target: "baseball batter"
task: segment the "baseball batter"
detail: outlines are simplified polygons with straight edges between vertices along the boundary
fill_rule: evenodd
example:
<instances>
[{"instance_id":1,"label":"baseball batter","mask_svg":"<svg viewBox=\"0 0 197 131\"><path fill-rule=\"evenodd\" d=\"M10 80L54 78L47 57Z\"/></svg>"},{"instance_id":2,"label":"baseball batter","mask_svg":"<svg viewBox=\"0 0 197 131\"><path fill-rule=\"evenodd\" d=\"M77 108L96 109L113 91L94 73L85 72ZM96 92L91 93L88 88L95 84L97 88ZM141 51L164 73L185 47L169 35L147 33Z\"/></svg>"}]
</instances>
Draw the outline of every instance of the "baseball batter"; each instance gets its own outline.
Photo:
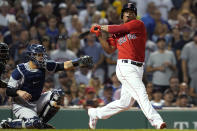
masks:
<instances>
[{"instance_id":1,"label":"baseball batter","mask_svg":"<svg viewBox=\"0 0 197 131\"><path fill-rule=\"evenodd\" d=\"M56 114L59 109L60 102L64 95L64 91L61 89L56 89L43 93L42 92L43 87L45 79L45 75L46 71L55 72L63 70L68 70L73 68L76 66L88 67L91 66L93 62L91 57L85 56L72 60L59 63L47 60L47 56L46 51L43 45L37 44L36 43L28 46L26 51L28 58L29 62L19 64L16 69L12 72L8 85L6 92L8 96L14 97L12 110L17 119L13 120L9 118L8 120L2 120L0 127L3 128L39 128L37 129L54 128L46 123Z\"/></svg>"},{"instance_id":2,"label":"baseball batter","mask_svg":"<svg viewBox=\"0 0 197 131\"><path fill-rule=\"evenodd\" d=\"M147 118L153 127L154 125L156 129L161 129L166 128L166 124L161 117L152 106L148 98L145 87L142 81L143 73L143 69L145 53L146 33L145 27L142 21L136 19L137 13L137 9L133 3L129 3L123 6L121 17L123 20L124 24L118 25L93 25L89 32L95 33L98 38L102 46L107 53L111 53L118 49L118 57L116 69L116 73L118 78L122 84L121 97L119 100L114 101L103 107L99 108L92 108L88 109L89 121L89 126L92 130L96 128L96 123L98 119L107 119L113 115L125 110L129 109L133 104L135 100L137 101L144 114ZM101 31L105 31L111 34L111 36L108 40L104 39L101 35Z\"/></svg>"}]
</instances>

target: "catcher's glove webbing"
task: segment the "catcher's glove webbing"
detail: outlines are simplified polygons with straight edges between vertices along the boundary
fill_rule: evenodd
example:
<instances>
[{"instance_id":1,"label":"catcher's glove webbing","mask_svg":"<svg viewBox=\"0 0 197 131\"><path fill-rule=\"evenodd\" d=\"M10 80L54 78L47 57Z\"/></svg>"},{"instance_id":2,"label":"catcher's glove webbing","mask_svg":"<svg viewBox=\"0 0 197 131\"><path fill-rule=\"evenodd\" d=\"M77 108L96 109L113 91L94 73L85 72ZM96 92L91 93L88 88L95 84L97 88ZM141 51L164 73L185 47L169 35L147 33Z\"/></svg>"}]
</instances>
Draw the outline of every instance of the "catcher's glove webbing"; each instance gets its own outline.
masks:
<instances>
[{"instance_id":1,"label":"catcher's glove webbing","mask_svg":"<svg viewBox=\"0 0 197 131\"><path fill-rule=\"evenodd\" d=\"M72 62L74 66L85 67L89 68L93 67L93 62L92 57L85 55L87 56L83 56L79 58L72 60Z\"/></svg>"}]
</instances>

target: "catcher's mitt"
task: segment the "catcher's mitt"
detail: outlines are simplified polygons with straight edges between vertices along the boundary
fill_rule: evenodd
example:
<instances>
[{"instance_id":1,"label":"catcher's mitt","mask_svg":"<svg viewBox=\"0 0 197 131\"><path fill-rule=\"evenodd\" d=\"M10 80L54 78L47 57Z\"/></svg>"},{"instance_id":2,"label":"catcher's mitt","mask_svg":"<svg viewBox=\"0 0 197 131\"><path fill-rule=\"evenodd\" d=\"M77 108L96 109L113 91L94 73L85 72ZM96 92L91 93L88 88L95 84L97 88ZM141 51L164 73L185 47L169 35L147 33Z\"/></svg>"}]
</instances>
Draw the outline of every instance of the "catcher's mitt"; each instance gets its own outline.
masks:
<instances>
[{"instance_id":1,"label":"catcher's mitt","mask_svg":"<svg viewBox=\"0 0 197 131\"><path fill-rule=\"evenodd\" d=\"M92 68L93 66L93 61L91 56L86 56L88 55L84 56L83 56L79 58L79 66L82 67Z\"/></svg>"},{"instance_id":2,"label":"catcher's mitt","mask_svg":"<svg viewBox=\"0 0 197 131\"><path fill-rule=\"evenodd\" d=\"M83 67L92 68L93 66L93 62L92 57L85 55L87 56L83 56L79 58L72 60L73 66L74 66L77 67L75 66Z\"/></svg>"}]
</instances>

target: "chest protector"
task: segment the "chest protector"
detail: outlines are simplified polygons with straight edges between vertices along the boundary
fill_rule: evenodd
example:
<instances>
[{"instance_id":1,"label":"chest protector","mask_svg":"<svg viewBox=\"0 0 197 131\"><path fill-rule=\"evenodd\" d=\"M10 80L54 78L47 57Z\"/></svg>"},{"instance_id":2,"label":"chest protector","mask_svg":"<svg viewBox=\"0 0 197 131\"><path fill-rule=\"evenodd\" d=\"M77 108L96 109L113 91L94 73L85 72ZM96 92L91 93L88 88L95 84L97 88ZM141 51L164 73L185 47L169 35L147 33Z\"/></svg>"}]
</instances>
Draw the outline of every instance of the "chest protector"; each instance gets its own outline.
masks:
<instances>
[{"instance_id":1,"label":"chest protector","mask_svg":"<svg viewBox=\"0 0 197 131\"><path fill-rule=\"evenodd\" d=\"M43 88L45 80L45 70L43 69L39 69L38 71L34 72L32 72L26 69L24 65L25 64L19 64L18 66L19 68L21 73L22 73L24 80L23 84L20 87L20 89L27 92L32 95L32 99L30 101L32 102L38 100L41 95Z\"/></svg>"}]
</instances>

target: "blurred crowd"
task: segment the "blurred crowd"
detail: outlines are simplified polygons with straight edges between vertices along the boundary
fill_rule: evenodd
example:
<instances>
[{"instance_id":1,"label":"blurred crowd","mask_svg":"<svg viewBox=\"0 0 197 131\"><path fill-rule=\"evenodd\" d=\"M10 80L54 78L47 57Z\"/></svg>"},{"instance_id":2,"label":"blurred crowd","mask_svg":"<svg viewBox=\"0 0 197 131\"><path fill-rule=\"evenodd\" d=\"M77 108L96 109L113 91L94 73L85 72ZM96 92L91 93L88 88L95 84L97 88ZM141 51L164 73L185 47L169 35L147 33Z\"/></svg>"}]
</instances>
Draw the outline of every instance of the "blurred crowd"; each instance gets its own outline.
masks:
<instances>
[{"instance_id":1,"label":"blurred crowd","mask_svg":"<svg viewBox=\"0 0 197 131\"><path fill-rule=\"evenodd\" d=\"M197 0L13 0L0 0L0 41L7 43L10 49L10 58L2 79L8 82L10 74L17 64L26 61L25 52L27 45L37 43L44 45L48 54L48 58L60 62L77 58L84 55L88 55L93 57L94 65L93 69L82 68L78 68L74 70L59 72L55 74L47 74L46 81L44 87L43 92L51 90L55 88L63 88L65 92L65 97L62 103L62 107L84 108L91 106L95 107L105 105L112 101L119 99L121 91L121 85L115 73L117 55L118 51L112 54L108 54L103 50L96 37L91 34L79 35L89 30L92 24L98 24L102 25L111 24L121 24L120 14L123 5L128 2L132 2L136 4L138 11L138 18L144 22L147 30L146 54L144 70L145 70L143 82L144 81L150 101L155 108L160 109L164 107L193 107L197 106L197 31ZM0 105L10 105L11 101L5 94L5 89L0 89ZM137 102L133 106L138 107Z\"/></svg>"}]
</instances>

